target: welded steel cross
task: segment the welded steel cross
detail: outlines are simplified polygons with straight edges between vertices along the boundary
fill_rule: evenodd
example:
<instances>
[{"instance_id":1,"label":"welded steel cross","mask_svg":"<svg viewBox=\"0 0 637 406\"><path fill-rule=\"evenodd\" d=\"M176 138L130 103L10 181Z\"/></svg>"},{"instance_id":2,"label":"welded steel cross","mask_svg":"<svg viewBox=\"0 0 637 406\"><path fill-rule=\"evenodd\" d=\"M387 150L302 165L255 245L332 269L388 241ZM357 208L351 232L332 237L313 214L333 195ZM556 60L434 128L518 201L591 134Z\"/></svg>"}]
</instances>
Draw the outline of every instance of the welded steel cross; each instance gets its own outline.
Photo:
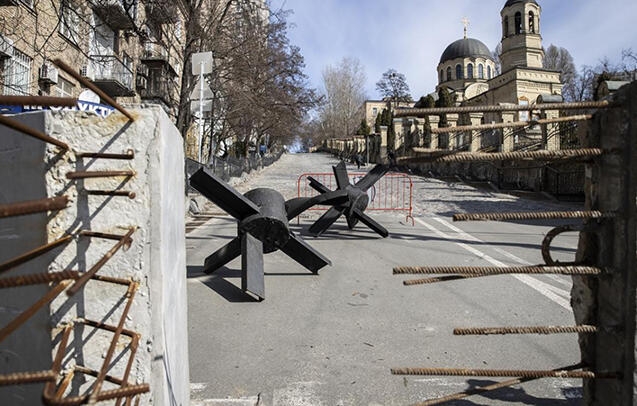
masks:
<instances>
[{"instance_id":1,"label":"welded steel cross","mask_svg":"<svg viewBox=\"0 0 637 406\"><path fill-rule=\"evenodd\" d=\"M242 259L242 291L252 293L260 299L265 299L264 284L263 255L279 249L313 273L318 273L319 269L332 262L314 249L289 229L289 220L317 204L333 205L347 201L347 192L339 190L310 198L297 198L286 201L280 193L273 189L263 188L254 189L242 195L206 168L201 168L190 177L190 184L210 200L233 217L238 220L238 236L204 260L204 273L211 273L241 255Z\"/></svg>"},{"instance_id":2,"label":"welded steel cross","mask_svg":"<svg viewBox=\"0 0 637 406\"><path fill-rule=\"evenodd\" d=\"M345 163L346 162L342 161L338 165L333 166L333 170L337 185L336 191L345 191L347 194L347 202L335 205L324 214L309 228L309 232L315 236L319 235L326 231L341 215L345 215L349 229L353 229L359 220L378 234L383 237L387 237L389 233L385 228L364 213L369 203L369 197L366 191L373 186L390 168L386 165L377 165L368 172L364 177L354 184L350 183ZM329 193L334 193L325 186L315 179L309 176L310 186L322 194Z\"/></svg>"}]
</instances>

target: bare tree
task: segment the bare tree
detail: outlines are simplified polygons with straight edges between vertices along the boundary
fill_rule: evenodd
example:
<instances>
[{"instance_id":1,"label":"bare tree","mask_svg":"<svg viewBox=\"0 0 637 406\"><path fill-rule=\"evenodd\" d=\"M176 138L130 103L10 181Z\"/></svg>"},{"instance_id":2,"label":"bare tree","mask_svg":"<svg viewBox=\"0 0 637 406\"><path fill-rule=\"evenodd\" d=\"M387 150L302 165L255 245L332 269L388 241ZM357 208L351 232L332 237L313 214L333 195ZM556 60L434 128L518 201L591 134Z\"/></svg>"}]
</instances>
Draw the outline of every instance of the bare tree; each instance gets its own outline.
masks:
<instances>
[{"instance_id":1,"label":"bare tree","mask_svg":"<svg viewBox=\"0 0 637 406\"><path fill-rule=\"evenodd\" d=\"M495 63L495 69L494 76L500 75L502 72L502 65L500 57L502 53L502 44L501 41L491 53L493 59Z\"/></svg>"},{"instance_id":2,"label":"bare tree","mask_svg":"<svg viewBox=\"0 0 637 406\"><path fill-rule=\"evenodd\" d=\"M560 79L562 84L564 85L562 93L566 101L576 101L580 96L581 90L578 84L578 75L573 58L567 49L551 44L545 51L545 56L543 62L543 68L560 72Z\"/></svg>"},{"instance_id":3,"label":"bare tree","mask_svg":"<svg viewBox=\"0 0 637 406\"><path fill-rule=\"evenodd\" d=\"M361 107L366 98L364 87L366 76L359 59L348 57L342 59L338 66L326 66L322 73L324 89L324 102L320 110L320 115L323 127L329 136L336 138L350 135L357 126Z\"/></svg>"},{"instance_id":4,"label":"bare tree","mask_svg":"<svg viewBox=\"0 0 637 406\"><path fill-rule=\"evenodd\" d=\"M314 106L316 101L315 91L308 88L303 70L304 62L298 47L291 45L287 36L287 12L283 10L271 11L262 3L249 0L201 0L197 8L192 8L186 54L203 51L212 51L214 58L214 70L206 79L212 91L212 110L207 118L209 124L205 135L210 157L216 155L220 150L240 156L247 156L249 148L264 144L270 147L282 144L292 139L296 128L302 121L306 111ZM179 123L182 134L187 135L192 121L189 102L194 83L191 75L184 75L182 90L182 106ZM186 70L189 71L190 57L185 56ZM197 10L204 12L203 17Z\"/></svg>"},{"instance_id":5,"label":"bare tree","mask_svg":"<svg viewBox=\"0 0 637 406\"><path fill-rule=\"evenodd\" d=\"M390 100L395 104L394 108L397 108L399 102L408 102L412 101L408 84L407 84L405 75L396 71L395 69L389 69L383 74L381 78L376 84L376 88L383 98Z\"/></svg>"}]
</instances>

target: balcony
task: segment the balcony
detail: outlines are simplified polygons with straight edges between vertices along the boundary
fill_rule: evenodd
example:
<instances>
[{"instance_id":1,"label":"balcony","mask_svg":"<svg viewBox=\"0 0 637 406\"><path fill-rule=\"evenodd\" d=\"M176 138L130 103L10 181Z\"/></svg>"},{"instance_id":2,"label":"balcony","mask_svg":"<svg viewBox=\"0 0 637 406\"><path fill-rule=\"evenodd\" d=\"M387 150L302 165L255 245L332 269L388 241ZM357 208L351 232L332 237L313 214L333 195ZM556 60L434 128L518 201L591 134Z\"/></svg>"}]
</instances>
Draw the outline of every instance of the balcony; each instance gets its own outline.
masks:
<instances>
[{"instance_id":1,"label":"balcony","mask_svg":"<svg viewBox=\"0 0 637 406\"><path fill-rule=\"evenodd\" d=\"M145 89L139 89L142 100L159 100L169 107L173 107L176 103L176 94L177 87L174 82L174 81L159 72L151 70L151 76L148 81Z\"/></svg>"},{"instance_id":2,"label":"balcony","mask_svg":"<svg viewBox=\"0 0 637 406\"><path fill-rule=\"evenodd\" d=\"M152 20L158 23L163 24L173 23L177 22L179 17L178 12L178 7L175 1L167 0L154 0L154 1L147 3L145 7L146 9L146 15Z\"/></svg>"},{"instance_id":3,"label":"balcony","mask_svg":"<svg viewBox=\"0 0 637 406\"><path fill-rule=\"evenodd\" d=\"M93 8L100 18L114 30L127 30L135 28L135 21L137 14L137 0L92 0Z\"/></svg>"},{"instance_id":4,"label":"balcony","mask_svg":"<svg viewBox=\"0 0 637 406\"><path fill-rule=\"evenodd\" d=\"M116 56L110 55L92 55L86 70L85 75L97 86L111 97L128 97L136 95L133 88L133 72L120 61Z\"/></svg>"},{"instance_id":5,"label":"balcony","mask_svg":"<svg viewBox=\"0 0 637 406\"><path fill-rule=\"evenodd\" d=\"M167 46L160 42L149 41L144 43L144 47L140 61L150 67L159 67L164 66L168 68L172 71L173 75L177 75L177 70L175 66L175 58L171 57L169 49Z\"/></svg>"}]
</instances>

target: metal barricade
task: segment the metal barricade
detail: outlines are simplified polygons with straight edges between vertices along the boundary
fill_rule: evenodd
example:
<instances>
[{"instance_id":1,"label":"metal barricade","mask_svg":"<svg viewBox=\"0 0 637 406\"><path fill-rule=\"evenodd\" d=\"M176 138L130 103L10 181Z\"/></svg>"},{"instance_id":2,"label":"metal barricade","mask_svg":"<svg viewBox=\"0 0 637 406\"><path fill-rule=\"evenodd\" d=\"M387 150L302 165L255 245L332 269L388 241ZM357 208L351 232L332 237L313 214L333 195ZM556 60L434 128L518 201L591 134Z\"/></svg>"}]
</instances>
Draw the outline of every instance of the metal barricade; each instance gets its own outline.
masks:
<instances>
[{"instance_id":1,"label":"metal barricade","mask_svg":"<svg viewBox=\"0 0 637 406\"><path fill-rule=\"evenodd\" d=\"M411 221L413 226L414 222L412 214L413 209L412 204L413 182L410 176L402 173L390 172L385 175L366 191L370 201L365 211L396 211L406 213L406 221ZM310 197L320 194L310 186L308 177L314 178L330 189L335 190L337 186L334 174L325 172L326 173L304 173L299 176L297 182L297 197ZM354 184L365 176L366 172L353 172L349 174L350 183ZM323 211L327 210L327 206L314 206L307 211Z\"/></svg>"}]
</instances>

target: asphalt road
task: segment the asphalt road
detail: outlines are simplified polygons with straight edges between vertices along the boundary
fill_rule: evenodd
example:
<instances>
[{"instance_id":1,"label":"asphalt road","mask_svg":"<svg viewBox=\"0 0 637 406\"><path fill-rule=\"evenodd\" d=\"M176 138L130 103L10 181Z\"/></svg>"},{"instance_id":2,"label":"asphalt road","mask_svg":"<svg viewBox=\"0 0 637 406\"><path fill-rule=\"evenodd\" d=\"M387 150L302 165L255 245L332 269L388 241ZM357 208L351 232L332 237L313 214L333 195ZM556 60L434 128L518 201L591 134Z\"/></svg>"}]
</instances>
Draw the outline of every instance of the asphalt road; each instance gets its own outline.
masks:
<instances>
[{"instance_id":1,"label":"asphalt road","mask_svg":"<svg viewBox=\"0 0 637 406\"><path fill-rule=\"evenodd\" d=\"M240 258L209 276L200 272L204 258L236 236L236 221L212 206L207 209L213 217L187 234L188 264L190 381L192 405L407 405L508 379L434 376L397 376L390 373L391 368L413 367L547 370L575 364L580 360L576 334L528 335L453 336L454 327L574 325L569 303L570 277L507 275L442 282L428 285L404 286L402 281L415 277L392 275L393 266L426 265L514 266L542 263L540 244L550 225L533 222L453 222L450 217L455 212L523 211L569 209L552 201L523 199L460 183L413 176L414 222L408 221L403 213L369 211L369 215L389 229L390 236L383 239L361 224L349 231L343 218L318 239L304 233L317 215L315 211L290 227L333 262L315 276L279 251L265 256L265 301L257 302L240 290ZM542 379L449 403L456 405L576 405L581 403L581 380L572 379ZM277 189L287 198L296 197L296 181L303 172L330 172L336 160L326 155L284 155L281 161L236 185L242 193L257 186ZM562 235L553 242L553 257L563 261L573 260L577 243L576 233Z\"/></svg>"}]
</instances>

